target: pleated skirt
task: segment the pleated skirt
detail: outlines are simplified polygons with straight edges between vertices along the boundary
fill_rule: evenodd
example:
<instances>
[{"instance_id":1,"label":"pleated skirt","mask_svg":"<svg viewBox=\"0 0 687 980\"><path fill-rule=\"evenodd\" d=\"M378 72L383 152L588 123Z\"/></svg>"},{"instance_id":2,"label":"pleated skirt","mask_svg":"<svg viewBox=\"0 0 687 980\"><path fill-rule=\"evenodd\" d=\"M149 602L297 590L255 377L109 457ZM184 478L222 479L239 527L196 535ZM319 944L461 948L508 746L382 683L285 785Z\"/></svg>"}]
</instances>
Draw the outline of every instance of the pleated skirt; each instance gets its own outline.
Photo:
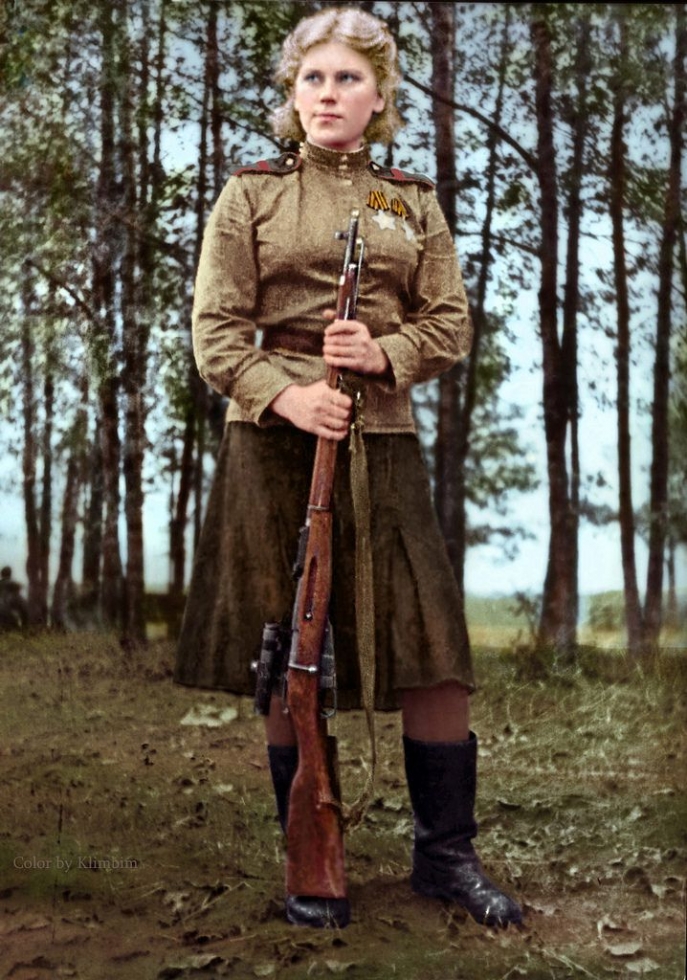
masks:
<instances>
[{"instance_id":1,"label":"pleated skirt","mask_svg":"<svg viewBox=\"0 0 687 980\"><path fill-rule=\"evenodd\" d=\"M250 666L260 653L263 623L289 621L296 590L293 574L300 528L305 520L316 439L290 426L258 427L245 423L230 423L225 429L193 570L177 649L174 679L182 684L252 696L256 683ZM377 710L397 709L400 689L429 687L453 679L473 691L475 686L463 607L433 506L427 474L416 435L406 434L365 434L371 502L370 526L374 580ZM333 500L333 582L330 612L334 640L339 708L360 708L360 683L355 621L355 527L350 487L348 445L339 443Z\"/></svg>"}]
</instances>

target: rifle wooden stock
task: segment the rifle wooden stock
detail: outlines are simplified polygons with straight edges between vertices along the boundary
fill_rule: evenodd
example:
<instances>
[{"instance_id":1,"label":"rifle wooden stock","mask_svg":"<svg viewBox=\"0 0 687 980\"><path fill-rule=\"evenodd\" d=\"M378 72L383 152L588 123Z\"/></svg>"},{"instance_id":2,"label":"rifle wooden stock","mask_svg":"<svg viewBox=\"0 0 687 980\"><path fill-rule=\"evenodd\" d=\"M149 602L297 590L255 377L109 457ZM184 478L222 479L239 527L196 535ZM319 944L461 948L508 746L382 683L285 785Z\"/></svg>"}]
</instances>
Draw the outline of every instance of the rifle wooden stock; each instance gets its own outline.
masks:
<instances>
[{"instance_id":1,"label":"rifle wooden stock","mask_svg":"<svg viewBox=\"0 0 687 980\"><path fill-rule=\"evenodd\" d=\"M320 436L317 443L306 521L307 539L292 617L292 638L287 674L287 706L296 734L299 753L299 764L290 789L287 831L286 885L288 894L301 897L346 898L342 815L337 766L336 739L327 732L327 721L322 712L320 678L321 659L326 640L332 581L332 523L331 502L338 442ZM359 212L352 212L348 233L345 259L337 299L337 319L352 319L355 315L359 269L354 263ZM331 389L338 386L338 371L328 367L326 379Z\"/></svg>"},{"instance_id":2,"label":"rifle wooden stock","mask_svg":"<svg viewBox=\"0 0 687 980\"><path fill-rule=\"evenodd\" d=\"M308 537L292 622L292 643L288 672L287 705L295 729L299 752L299 764L291 787L287 831L286 888L291 895L342 899L346 894L343 835L336 763L336 742L327 732L327 723L321 712L320 663L327 628L332 576L332 517L330 505L337 446L336 441L320 438L317 445L306 524Z\"/></svg>"}]
</instances>

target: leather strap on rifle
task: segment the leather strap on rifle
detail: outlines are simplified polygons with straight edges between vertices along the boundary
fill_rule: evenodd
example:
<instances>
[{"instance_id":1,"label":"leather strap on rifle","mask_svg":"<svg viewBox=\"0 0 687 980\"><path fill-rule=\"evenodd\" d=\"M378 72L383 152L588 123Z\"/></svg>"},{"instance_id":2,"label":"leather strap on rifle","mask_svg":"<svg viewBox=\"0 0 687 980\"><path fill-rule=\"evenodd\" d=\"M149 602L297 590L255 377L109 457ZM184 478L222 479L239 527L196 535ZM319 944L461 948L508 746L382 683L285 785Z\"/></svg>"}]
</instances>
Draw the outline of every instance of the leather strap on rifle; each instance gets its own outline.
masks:
<instances>
[{"instance_id":1,"label":"leather strap on rifle","mask_svg":"<svg viewBox=\"0 0 687 980\"><path fill-rule=\"evenodd\" d=\"M343 809L343 818L346 829L353 829L360 824L373 797L376 765L376 744L374 724L374 707L376 666L373 570L370 525L371 509L366 451L363 437L364 423L364 392L359 388L347 385L345 390L354 398L354 420L351 426L349 447L350 455L350 479L356 538L355 565L355 578L356 628L361 688L361 699L369 734L370 756L366 783L358 799Z\"/></svg>"}]
</instances>

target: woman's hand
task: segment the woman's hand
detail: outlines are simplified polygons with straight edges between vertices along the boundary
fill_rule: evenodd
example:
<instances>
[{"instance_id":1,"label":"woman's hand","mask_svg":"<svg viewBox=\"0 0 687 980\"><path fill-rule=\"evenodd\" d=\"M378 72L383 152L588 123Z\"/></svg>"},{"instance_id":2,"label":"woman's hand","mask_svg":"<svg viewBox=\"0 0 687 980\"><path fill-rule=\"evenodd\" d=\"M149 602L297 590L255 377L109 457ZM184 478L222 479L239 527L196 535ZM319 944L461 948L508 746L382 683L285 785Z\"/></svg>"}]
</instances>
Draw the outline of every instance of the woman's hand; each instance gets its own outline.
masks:
<instances>
[{"instance_id":1,"label":"woman's hand","mask_svg":"<svg viewBox=\"0 0 687 980\"><path fill-rule=\"evenodd\" d=\"M352 413L352 398L337 389L330 388L325 379L306 386L292 384L283 389L270 405L273 412L290 422L298 428L317 436L340 441L345 438L348 432Z\"/></svg>"},{"instance_id":2,"label":"woman's hand","mask_svg":"<svg viewBox=\"0 0 687 980\"><path fill-rule=\"evenodd\" d=\"M334 310L325 310L324 317L332 321L325 330L323 352L325 362L332 367L350 370L361 374L378 376L384 374L389 366L389 359L375 339L373 339L367 326L358 320L337 320Z\"/></svg>"}]
</instances>

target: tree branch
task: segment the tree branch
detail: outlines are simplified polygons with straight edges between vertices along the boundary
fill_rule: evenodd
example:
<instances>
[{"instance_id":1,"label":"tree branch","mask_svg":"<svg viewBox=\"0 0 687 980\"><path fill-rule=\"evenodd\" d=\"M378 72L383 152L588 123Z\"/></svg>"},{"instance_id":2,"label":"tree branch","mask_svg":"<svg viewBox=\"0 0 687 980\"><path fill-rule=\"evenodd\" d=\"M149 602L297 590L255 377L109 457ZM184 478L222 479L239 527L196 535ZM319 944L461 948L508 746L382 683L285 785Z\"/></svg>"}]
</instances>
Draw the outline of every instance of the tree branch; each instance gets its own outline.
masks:
<instances>
[{"instance_id":1,"label":"tree branch","mask_svg":"<svg viewBox=\"0 0 687 980\"><path fill-rule=\"evenodd\" d=\"M96 313L80 295L65 281L43 266L35 259L29 256L24 259L25 264L32 267L51 284L65 291L79 308L84 312L90 322L95 322L97 319Z\"/></svg>"},{"instance_id":2,"label":"tree branch","mask_svg":"<svg viewBox=\"0 0 687 980\"><path fill-rule=\"evenodd\" d=\"M411 76L405 75L404 78L408 83L434 100L441 102L450 106L456 111L472 116L493 132L504 142L511 146L534 173L538 173L538 162L535 156L531 153L498 124L494 122L477 110L470 106L442 96L431 88L421 83Z\"/></svg>"}]
</instances>

